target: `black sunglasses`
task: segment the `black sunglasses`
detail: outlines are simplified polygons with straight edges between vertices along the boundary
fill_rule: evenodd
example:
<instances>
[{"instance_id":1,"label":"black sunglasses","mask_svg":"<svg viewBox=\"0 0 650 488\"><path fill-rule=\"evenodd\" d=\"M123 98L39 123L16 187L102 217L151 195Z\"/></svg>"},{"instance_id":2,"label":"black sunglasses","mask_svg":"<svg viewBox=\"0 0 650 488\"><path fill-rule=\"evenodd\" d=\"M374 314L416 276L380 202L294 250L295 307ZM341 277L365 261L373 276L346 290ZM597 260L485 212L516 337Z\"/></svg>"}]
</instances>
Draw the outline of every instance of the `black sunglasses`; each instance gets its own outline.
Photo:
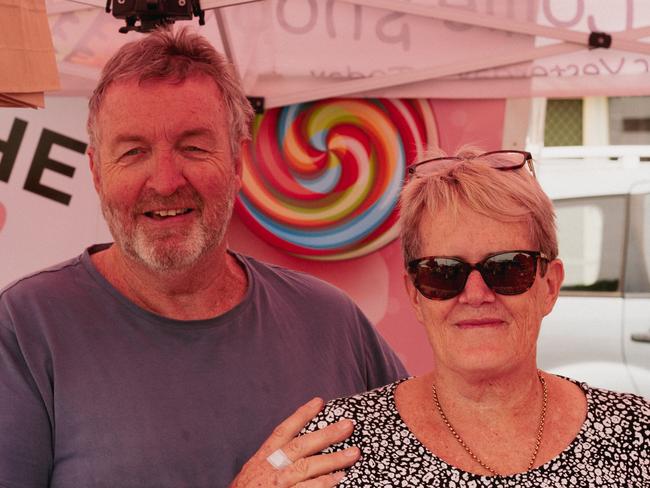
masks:
<instances>
[{"instance_id":1,"label":"black sunglasses","mask_svg":"<svg viewBox=\"0 0 650 488\"><path fill-rule=\"evenodd\" d=\"M423 177L428 176L436 172L444 163L471 160L483 160L492 167L499 170L516 170L526 165L535 178L535 172L531 153L526 151L508 150L498 150L483 153L471 158L464 158L456 156L448 156L429 159L413 164L407 167L408 175Z\"/></svg>"},{"instance_id":2,"label":"black sunglasses","mask_svg":"<svg viewBox=\"0 0 650 488\"><path fill-rule=\"evenodd\" d=\"M407 266L407 271L416 289L426 298L437 300L447 300L459 295L464 289L470 273L474 270L478 270L487 286L496 293L503 295L515 295L525 293L533 284L536 276L538 259L542 261L542 274L545 274L545 266L549 258L540 252L523 250L501 252L489 255L477 264L471 264L455 257L435 256L424 257L410 261Z\"/></svg>"}]
</instances>

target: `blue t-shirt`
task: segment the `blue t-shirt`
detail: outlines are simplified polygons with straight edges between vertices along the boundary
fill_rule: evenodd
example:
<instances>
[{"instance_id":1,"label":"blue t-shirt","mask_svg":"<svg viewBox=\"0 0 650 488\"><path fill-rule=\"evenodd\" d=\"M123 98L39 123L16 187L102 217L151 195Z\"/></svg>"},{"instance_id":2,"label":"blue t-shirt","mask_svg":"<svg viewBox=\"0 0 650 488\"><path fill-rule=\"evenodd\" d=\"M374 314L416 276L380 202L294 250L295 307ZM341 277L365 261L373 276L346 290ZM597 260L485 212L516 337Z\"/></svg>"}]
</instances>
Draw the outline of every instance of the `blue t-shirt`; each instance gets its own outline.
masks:
<instances>
[{"instance_id":1,"label":"blue t-shirt","mask_svg":"<svg viewBox=\"0 0 650 488\"><path fill-rule=\"evenodd\" d=\"M339 290L315 278L236 254L249 279L245 298L231 310L210 320L182 321L162 317L140 308L119 293L94 267L89 256L107 246L93 246L81 256L18 281L0 292L0 486L4 488L45 487L62 488L211 487L226 486L278 423L314 395L328 399L353 394L383 385L406 375L404 367L351 300Z\"/></svg>"}]
</instances>

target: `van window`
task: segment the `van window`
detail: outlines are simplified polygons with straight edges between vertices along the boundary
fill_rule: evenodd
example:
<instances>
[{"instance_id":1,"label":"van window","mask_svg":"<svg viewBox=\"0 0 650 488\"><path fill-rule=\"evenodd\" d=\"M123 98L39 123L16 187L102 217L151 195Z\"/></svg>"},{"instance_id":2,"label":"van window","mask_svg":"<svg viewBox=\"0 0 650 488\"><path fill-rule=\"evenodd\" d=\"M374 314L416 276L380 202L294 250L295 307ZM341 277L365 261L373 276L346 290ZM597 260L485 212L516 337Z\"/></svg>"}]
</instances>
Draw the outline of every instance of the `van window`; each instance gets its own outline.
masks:
<instances>
[{"instance_id":1,"label":"van window","mask_svg":"<svg viewBox=\"0 0 650 488\"><path fill-rule=\"evenodd\" d=\"M626 269L625 288L625 293L636 294L650 294L650 195L646 194L630 195L630 219L628 243L628 253Z\"/></svg>"},{"instance_id":2,"label":"van window","mask_svg":"<svg viewBox=\"0 0 650 488\"><path fill-rule=\"evenodd\" d=\"M565 265L565 281L561 289L565 292L578 292L609 293L621 291L624 246L625 242L626 196L605 196L554 201L557 217L559 248L559 256Z\"/></svg>"}]
</instances>

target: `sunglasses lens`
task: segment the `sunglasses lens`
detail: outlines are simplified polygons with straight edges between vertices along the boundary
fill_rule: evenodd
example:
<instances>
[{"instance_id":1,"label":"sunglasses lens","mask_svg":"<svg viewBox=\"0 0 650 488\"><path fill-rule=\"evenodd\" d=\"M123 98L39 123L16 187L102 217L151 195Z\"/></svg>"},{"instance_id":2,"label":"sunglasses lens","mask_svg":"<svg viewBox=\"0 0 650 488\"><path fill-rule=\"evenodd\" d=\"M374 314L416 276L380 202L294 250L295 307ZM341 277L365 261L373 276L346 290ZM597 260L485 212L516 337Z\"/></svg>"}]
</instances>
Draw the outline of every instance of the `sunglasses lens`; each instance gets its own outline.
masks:
<instances>
[{"instance_id":1,"label":"sunglasses lens","mask_svg":"<svg viewBox=\"0 0 650 488\"><path fill-rule=\"evenodd\" d=\"M465 285L470 270L467 264L453 259L445 258L425 258L415 263L409 267L409 274L417 290L428 299L447 300L461 293Z\"/></svg>"},{"instance_id":2,"label":"sunglasses lens","mask_svg":"<svg viewBox=\"0 0 650 488\"><path fill-rule=\"evenodd\" d=\"M481 267L481 274L486 284L497 293L505 295L514 295L526 292L532 285L535 279L537 258L536 255L522 252L509 252L490 257L485 261Z\"/></svg>"}]
</instances>

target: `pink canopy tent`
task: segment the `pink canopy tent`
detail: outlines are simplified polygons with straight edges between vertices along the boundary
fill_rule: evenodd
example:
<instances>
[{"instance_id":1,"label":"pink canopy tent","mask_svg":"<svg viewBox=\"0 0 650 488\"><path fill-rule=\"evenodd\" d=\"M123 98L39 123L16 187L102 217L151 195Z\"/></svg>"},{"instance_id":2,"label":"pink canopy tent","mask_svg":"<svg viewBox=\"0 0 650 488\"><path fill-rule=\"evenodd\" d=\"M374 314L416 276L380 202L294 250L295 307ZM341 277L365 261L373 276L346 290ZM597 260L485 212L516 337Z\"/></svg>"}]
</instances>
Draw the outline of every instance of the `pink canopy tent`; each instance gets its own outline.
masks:
<instances>
[{"instance_id":1,"label":"pink canopy tent","mask_svg":"<svg viewBox=\"0 0 650 488\"><path fill-rule=\"evenodd\" d=\"M642 40L650 34L650 4L637 0L564 1L538 0L470 0L460 1L438 0L278 0L238 1L200 0L206 10L206 24L200 30L235 62L249 94L264 97L266 107L285 106L294 103L340 96L468 98L505 98L535 96L646 95L650 90L647 79L650 63L650 45ZM118 45L139 34L119 35L120 22L104 12L105 0L47 0L47 4L59 68L64 79L62 92L90 90L104 60ZM591 33L604 33L591 39Z\"/></svg>"}]
</instances>

